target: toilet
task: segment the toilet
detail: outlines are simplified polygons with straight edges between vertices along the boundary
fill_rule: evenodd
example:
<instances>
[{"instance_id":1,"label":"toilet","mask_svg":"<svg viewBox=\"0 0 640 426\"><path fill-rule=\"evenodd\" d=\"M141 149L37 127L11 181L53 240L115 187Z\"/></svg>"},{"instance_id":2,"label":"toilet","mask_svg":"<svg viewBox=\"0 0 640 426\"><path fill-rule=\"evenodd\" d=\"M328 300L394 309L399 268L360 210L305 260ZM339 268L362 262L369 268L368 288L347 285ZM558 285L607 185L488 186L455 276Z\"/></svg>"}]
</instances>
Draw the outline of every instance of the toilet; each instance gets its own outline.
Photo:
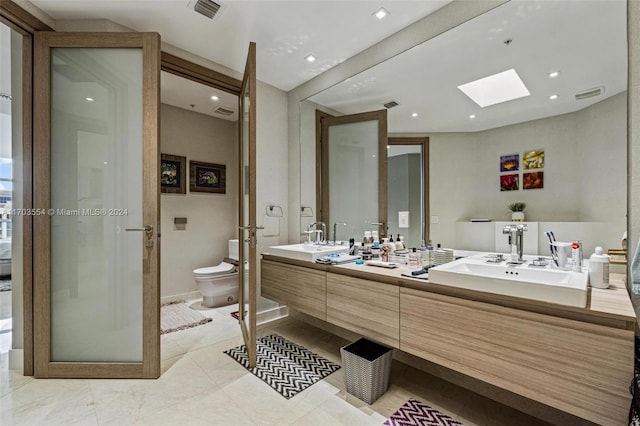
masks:
<instances>
[{"instance_id":1,"label":"toilet","mask_svg":"<svg viewBox=\"0 0 640 426\"><path fill-rule=\"evenodd\" d=\"M193 271L194 278L199 290L203 297L202 305L208 308L212 308L227 305L238 302L238 272L239 270L237 265L239 256L238 247L238 239L228 241L228 257L224 259L221 263L215 266L200 268Z\"/></svg>"}]
</instances>

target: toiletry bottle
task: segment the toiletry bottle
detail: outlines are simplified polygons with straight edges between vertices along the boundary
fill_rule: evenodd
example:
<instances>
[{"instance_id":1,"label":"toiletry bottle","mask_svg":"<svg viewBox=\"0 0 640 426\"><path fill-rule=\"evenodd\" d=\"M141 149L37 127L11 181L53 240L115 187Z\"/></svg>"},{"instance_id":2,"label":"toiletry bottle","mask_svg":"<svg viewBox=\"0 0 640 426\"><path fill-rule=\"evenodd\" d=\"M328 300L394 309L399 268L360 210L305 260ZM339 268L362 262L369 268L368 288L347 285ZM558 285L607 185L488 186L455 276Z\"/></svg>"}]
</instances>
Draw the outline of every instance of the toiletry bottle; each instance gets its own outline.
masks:
<instances>
[{"instance_id":1,"label":"toiletry bottle","mask_svg":"<svg viewBox=\"0 0 640 426\"><path fill-rule=\"evenodd\" d=\"M409 254L409 267L412 268L420 268L420 255L416 250L416 248L413 248L411 252Z\"/></svg>"},{"instance_id":2,"label":"toiletry bottle","mask_svg":"<svg viewBox=\"0 0 640 426\"><path fill-rule=\"evenodd\" d=\"M405 248L403 242L402 243L401 238L398 233L398 237L396 238L395 247L396 250L402 250Z\"/></svg>"},{"instance_id":3,"label":"toiletry bottle","mask_svg":"<svg viewBox=\"0 0 640 426\"><path fill-rule=\"evenodd\" d=\"M428 240L427 246L426 247L428 254L428 265L426 266L433 266L433 252L434 248L433 247L432 240Z\"/></svg>"},{"instance_id":4,"label":"toiletry bottle","mask_svg":"<svg viewBox=\"0 0 640 426\"><path fill-rule=\"evenodd\" d=\"M609 288L609 256L603 253L602 247L596 246L594 255L593 253L589 260L589 279L591 287L598 288Z\"/></svg>"},{"instance_id":5,"label":"toiletry bottle","mask_svg":"<svg viewBox=\"0 0 640 426\"><path fill-rule=\"evenodd\" d=\"M380 260L380 253L381 253L379 241L374 241L371 249L372 257L373 260Z\"/></svg>"},{"instance_id":6,"label":"toiletry bottle","mask_svg":"<svg viewBox=\"0 0 640 426\"><path fill-rule=\"evenodd\" d=\"M355 239L353 238L349 238L349 255L355 255L356 253Z\"/></svg>"},{"instance_id":7,"label":"toiletry bottle","mask_svg":"<svg viewBox=\"0 0 640 426\"><path fill-rule=\"evenodd\" d=\"M400 240L401 245L403 249L407 249L407 247L404 241L404 237L400 235L398 235L398 239Z\"/></svg>"},{"instance_id":8,"label":"toiletry bottle","mask_svg":"<svg viewBox=\"0 0 640 426\"><path fill-rule=\"evenodd\" d=\"M424 240L421 241L420 252L421 260L421 264L423 267L428 266L428 253Z\"/></svg>"},{"instance_id":9,"label":"toiletry bottle","mask_svg":"<svg viewBox=\"0 0 640 426\"><path fill-rule=\"evenodd\" d=\"M577 241L573 241L572 244L572 256L573 266L572 271L575 272L581 272L581 268L580 251L580 243Z\"/></svg>"},{"instance_id":10,"label":"toiletry bottle","mask_svg":"<svg viewBox=\"0 0 640 426\"><path fill-rule=\"evenodd\" d=\"M393 236L394 235L390 234L390 238L389 241L390 243L394 243Z\"/></svg>"},{"instance_id":11,"label":"toiletry bottle","mask_svg":"<svg viewBox=\"0 0 640 426\"><path fill-rule=\"evenodd\" d=\"M372 239L372 243L380 242L379 237L378 231L374 230L375 231L371 231Z\"/></svg>"}]
</instances>

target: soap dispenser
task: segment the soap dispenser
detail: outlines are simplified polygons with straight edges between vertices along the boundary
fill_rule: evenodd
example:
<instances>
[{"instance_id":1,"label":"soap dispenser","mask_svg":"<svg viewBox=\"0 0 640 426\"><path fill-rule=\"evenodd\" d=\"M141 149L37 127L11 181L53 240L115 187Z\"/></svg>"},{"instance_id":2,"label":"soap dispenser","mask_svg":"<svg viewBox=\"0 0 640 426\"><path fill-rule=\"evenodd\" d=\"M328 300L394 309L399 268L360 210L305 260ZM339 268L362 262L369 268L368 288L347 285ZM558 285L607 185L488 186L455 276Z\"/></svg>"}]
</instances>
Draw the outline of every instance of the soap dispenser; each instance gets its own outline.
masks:
<instances>
[{"instance_id":1,"label":"soap dispenser","mask_svg":"<svg viewBox=\"0 0 640 426\"><path fill-rule=\"evenodd\" d=\"M598 288L609 288L609 256L603 253L602 247L596 246L594 255L593 253L589 260L589 279L591 287Z\"/></svg>"}]
</instances>

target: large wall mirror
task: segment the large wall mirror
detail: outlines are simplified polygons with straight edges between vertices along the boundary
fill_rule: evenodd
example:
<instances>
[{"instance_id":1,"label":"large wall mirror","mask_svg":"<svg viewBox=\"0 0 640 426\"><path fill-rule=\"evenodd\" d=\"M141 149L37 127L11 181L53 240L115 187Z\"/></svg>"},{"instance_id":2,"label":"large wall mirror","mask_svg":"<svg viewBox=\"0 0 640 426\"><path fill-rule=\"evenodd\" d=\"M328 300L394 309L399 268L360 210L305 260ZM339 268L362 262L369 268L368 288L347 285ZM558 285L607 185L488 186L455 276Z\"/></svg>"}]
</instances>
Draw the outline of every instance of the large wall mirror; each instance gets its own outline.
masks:
<instances>
[{"instance_id":1,"label":"large wall mirror","mask_svg":"<svg viewBox=\"0 0 640 426\"><path fill-rule=\"evenodd\" d=\"M316 219L316 109L338 116L382 109L385 103L393 101L398 105L388 109L388 137L428 137L428 159L422 171L428 195L418 219L428 239L459 249L460 231L457 224L476 218L506 221L511 219L506 205L518 201L527 203L527 220L550 223L563 239L582 239L607 248L619 248L621 235L626 230L627 194L627 54L625 1L544 2L529 0L513 0L300 102L300 193L301 231ZM520 78L528 93L516 99L482 107L463 92L458 86L511 70ZM544 151L544 167L539 169L523 170L523 154L535 150ZM518 170L500 171L500 157L518 154ZM501 191L501 175L518 175L518 190ZM542 188L523 189L524 182L534 171L544 178ZM578 232L563 232L563 223L589 223ZM410 190L409 184L393 186L394 195Z\"/></svg>"}]
</instances>

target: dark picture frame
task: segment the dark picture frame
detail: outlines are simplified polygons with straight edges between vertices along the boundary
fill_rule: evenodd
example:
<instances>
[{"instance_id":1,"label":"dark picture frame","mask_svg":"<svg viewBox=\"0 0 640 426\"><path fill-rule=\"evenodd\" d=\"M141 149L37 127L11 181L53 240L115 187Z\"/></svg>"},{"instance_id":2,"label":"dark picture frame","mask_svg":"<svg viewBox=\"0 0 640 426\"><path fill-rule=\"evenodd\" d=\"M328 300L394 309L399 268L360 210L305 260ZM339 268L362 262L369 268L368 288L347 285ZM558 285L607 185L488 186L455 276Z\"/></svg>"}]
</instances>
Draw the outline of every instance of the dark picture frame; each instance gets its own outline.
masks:
<instances>
[{"instance_id":1,"label":"dark picture frame","mask_svg":"<svg viewBox=\"0 0 640 426\"><path fill-rule=\"evenodd\" d=\"M190 192L200 192L226 194L226 165L194 161L190 161Z\"/></svg>"},{"instance_id":2,"label":"dark picture frame","mask_svg":"<svg viewBox=\"0 0 640 426\"><path fill-rule=\"evenodd\" d=\"M168 154L161 154L160 175L161 193L186 194L186 157Z\"/></svg>"}]
</instances>

